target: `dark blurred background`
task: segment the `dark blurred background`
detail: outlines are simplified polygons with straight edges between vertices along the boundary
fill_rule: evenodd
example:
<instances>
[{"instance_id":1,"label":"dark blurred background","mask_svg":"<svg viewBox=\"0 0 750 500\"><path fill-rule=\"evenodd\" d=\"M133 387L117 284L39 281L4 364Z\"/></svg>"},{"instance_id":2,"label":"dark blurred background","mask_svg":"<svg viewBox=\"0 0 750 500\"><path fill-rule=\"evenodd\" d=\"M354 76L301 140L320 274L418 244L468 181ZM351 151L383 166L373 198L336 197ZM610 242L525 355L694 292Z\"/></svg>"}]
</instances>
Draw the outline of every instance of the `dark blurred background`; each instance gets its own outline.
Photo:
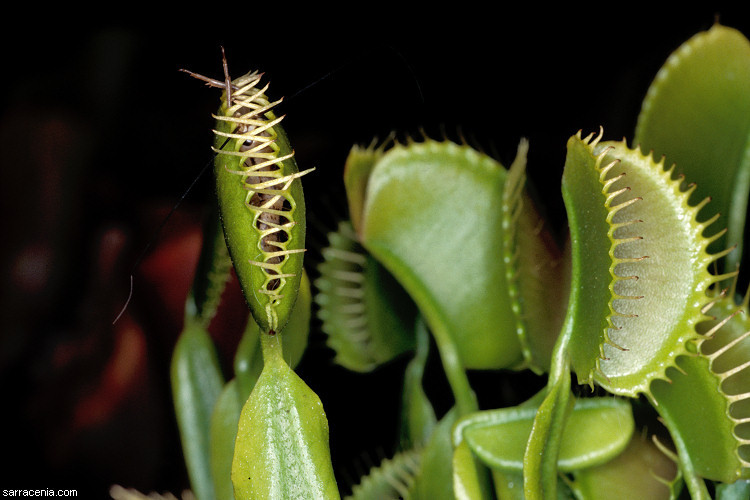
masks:
<instances>
[{"instance_id":1,"label":"dark blurred background","mask_svg":"<svg viewBox=\"0 0 750 500\"><path fill-rule=\"evenodd\" d=\"M564 231L564 210L558 189L567 138L578 131L595 132L603 125L607 139L631 138L640 103L653 76L673 49L698 31L708 29L717 19L750 35L748 9L692 7L685 12L602 8L583 4L551 8L535 5L510 8L464 2L440 8L364 3L357 7L281 6L276 14L263 13L264 4L239 8L221 4L156 13L153 6L89 13L66 11L4 15L0 37L3 72L0 87L0 197L2 212L2 288L0 292L0 379L2 383L2 449L9 461L0 474L0 488L78 488L83 498L106 498L109 485L178 493L188 486L173 414L168 376L171 350L182 325L182 309L200 245L200 230L213 190L210 171L197 178L211 158L212 118L220 93L178 71L180 67L221 79L221 46L225 47L231 74L235 77L255 68L267 74L271 96L287 96L280 109L301 168L318 167L303 180L311 214L311 247L319 246L337 218L345 215L340 174L350 146L395 132L402 138L425 135L464 140L509 165L521 136L530 139L529 172L555 226ZM344 491L360 472L393 450L402 363L396 362L371 375L356 375L331 365L332 354L314 323L310 349L298 370L324 402L330 423L333 459ZM476 382L491 385L485 405L506 404L524 395L518 384L539 384L535 379L476 374ZM240 332L244 306L237 300L214 335L225 359L229 359ZM129 295L131 272L134 279L132 302L116 325L112 324Z\"/></svg>"}]
</instances>

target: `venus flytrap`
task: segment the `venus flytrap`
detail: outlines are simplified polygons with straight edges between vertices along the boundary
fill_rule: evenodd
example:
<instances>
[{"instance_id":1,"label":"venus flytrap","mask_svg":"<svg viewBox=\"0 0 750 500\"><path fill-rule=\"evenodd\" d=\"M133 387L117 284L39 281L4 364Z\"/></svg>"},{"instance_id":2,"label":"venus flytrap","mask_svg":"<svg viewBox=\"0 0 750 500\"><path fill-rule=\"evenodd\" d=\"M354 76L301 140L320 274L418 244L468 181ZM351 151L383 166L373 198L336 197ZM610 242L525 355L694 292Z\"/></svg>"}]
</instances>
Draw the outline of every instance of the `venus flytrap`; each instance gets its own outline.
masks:
<instances>
[{"instance_id":1,"label":"venus flytrap","mask_svg":"<svg viewBox=\"0 0 750 500\"><path fill-rule=\"evenodd\" d=\"M716 229L727 229L727 234L720 239L717 250L737 245L739 250L727 256L726 271L734 271L742 256L743 237L747 208L747 194L750 189L750 43L744 35L735 29L716 24L710 30L695 35L671 55L657 75L645 98L634 135L633 144L640 147L645 154L652 150L655 159L665 155L668 163L677 165L677 171L685 175L689 181L697 183L695 194L696 200L711 196L714 213L720 214Z\"/></svg>"},{"instance_id":2,"label":"venus flytrap","mask_svg":"<svg viewBox=\"0 0 750 500\"><path fill-rule=\"evenodd\" d=\"M384 498L406 498L409 494L409 489L419 468L422 454L420 450L409 450L397 453L393 458L384 459L377 467L372 468L359 484L353 486L352 494L346 498L350 500L360 500Z\"/></svg>"},{"instance_id":3,"label":"venus flytrap","mask_svg":"<svg viewBox=\"0 0 750 500\"><path fill-rule=\"evenodd\" d=\"M382 262L417 302L434 336L461 415L476 411L476 405L464 374L465 366L487 368L485 360L515 368L531 366L542 372L548 364L560 314L554 312L563 306L556 299L547 304L541 303L542 291L561 276L560 253L549 238L525 190L526 143L522 142L510 170L468 147L450 143L427 140L394 146L390 149L354 148L347 162L345 181L350 188L349 201L353 220L357 220L362 245ZM413 238L432 227L441 228L433 234L440 242ZM494 297L495 305L476 302L475 296ZM414 483L418 492L424 490L422 475ZM464 457L465 471L476 471L474 459L467 465ZM502 249L500 260L495 254L497 245ZM480 478L476 491L485 489ZM470 351L472 346L483 347L482 351ZM497 351L508 358L497 360Z\"/></svg>"},{"instance_id":4,"label":"venus flytrap","mask_svg":"<svg viewBox=\"0 0 750 500\"><path fill-rule=\"evenodd\" d=\"M711 301L709 294L711 286L729 276L710 274L709 267L730 250L709 255L707 248L721 233L705 238L703 233L716 217L698 223L698 213L708 200L693 206L687 202L692 188L682 191L679 179L673 179L672 171L620 143L600 143L601 136L583 139L580 134L570 139L563 181L563 193L570 220L574 279L564 333L568 331L571 365L582 383L596 383L612 393L633 397L642 393L651 397L661 381L675 376L667 372L672 367L682 371L677 359L690 355L689 345L701 338L696 326L705 319L704 310ZM682 440L667 418L667 423L678 446L685 476L692 494L697 497L705 496L705 489L697 478ZM681 413L690 413L683 397ZM663 417L665 406L656 405ZM705 408L720 408L703 402Z\"/></svg>"},{"instance_id":5,"label":"venus flytrap","mask_svg":"<svg viewBox=\"0 0 750 500\"><path fill-rule=\"evenodd\" d=\"M269 102L264 93L267 87L261 87L260 75L251 73L224 85L225 91L217 118L216 138L214 149L216 153L215 170L218 197L226 240L248 304L255 320L265 333L281 331L289 317L294 304L301 275L305 236L305 208L300 177L309 171L299 172L288 139L271 109L281 101Z\"/></svg>"},{"instance_id":6,"label":"venus flytrap","mask_svg":"<svg viewBox=\"0 0 750 500\"><path fill-rule=\"evenodd\" d=\"M414 324L416 316L416 308L408 295L379 262L366 252L358 241L350 222L343 221L328 236L328 246L322 250L323 261L318 265L319 278L314 282L317 292L315 300L319 308L317 315L327 336L327 343L336 353L335 362L353 371L368 372L405 352L414 349Z\"/></svg>"},{"instance_id":7,"label":"venus flytrap","mask_svg":"<svg viewBox=\"0 0 750 500\"><path fill-rule=\"evenodd\" d=\"M231 473L235 496L244 499L285 498L300 496L311 498L334 498L338 493L330 462L327 421L319 399L289 367L282 351L282 335L294 313L302 278L302 255L305 236L304 199L299 179L305 172L299 173L286 136L271 109L279 102L269 102L259 85L260 77L252 73L230 82L225 63L225 78L223 100L218 114L215 144L217 191L227 245L254 320L260 328L263 368L239 417ZM305 332L309 318L307 314L301 325Z\"/></svg>"},{"instance_id":8,"label":"venus flytrap","mask_svg":"<svg viewBox=\"0 0 750 500\"><path fill-rule=\"evenodd\" d=\"M696 325L702 318L701 310L709 301L707 294L711 285L727 277L711 275L708 268L729 251L709 255L706 248L717 237L705 238L702 234L716 219L698 223L698 213L709 200L692 207L688 202L690 191L681 191L679 179L672 179L672 171L620 143L599 144L599 139L575 137L569 141L569 154L563 179L563 190L570 217L574 259L581 262L580 273L588 278L572 290L570 312L577 315L570 345L572 366L582 383L596 383L613 393L630 396L648 392L651 381L666 378L666 369L675 364L676 357L687 352L686 342L697 338Z\"/></svg>"},{"instance_id":9,"label":"venus flytrap","mask_svg":"<svg viewBox=\"0 0 750 500\"><path fill-rule=\"evenodd\" d=\"M212 416L216 404L222 397L223 376L215 346L207 329L216 313L218 303L228 281L231 264L226 248L218 218L211 218L204 228L204 241L198 263L196 275L185 305L184 326L175 346L171 363L171 377L172 395L186 464L192 489L201 498L215 498L211 443Z\"/></svg>"},{"instance_id":10,"label":"venus flytrap","mask_svg":"<svg viewBox=\"0 0 750 500\"><path fill-rule=\"evenodd\" d=\"M214 485L210 461L210 439L211 415L220 396L224 382L214 344L207 331L198 322L188 321L175 347L171 365L171 377L172 393L185 461L193 491L201 498L214 498Z\"/></svg>"},{"instance_id":11,"label":"venus flytrap","mask_svg":"<svg viewBox=\"0 0 750 500\"><path fill-rule=\"evenodd\" d=\"M635 433L626 449L612 460L605 464L575 471L570 486L577 498L584 498L588 500L607 500L627 492L634 498L677 498L682 488L682 478L675 461L665 454L643 433Z\"/></svg>"},{"instance_id":12,"label":"venus flytrap","mask_svg":"<svg viewBox=\"0 0 750 500\"><path fill-rule=\"evenodd\" d=\"M600 143L600 138L571 137L563 189L573 238L571 295L558 354L560 369L551 373L547 399L535 416L540 431L529 438L527 453L527 497L554 495L557 472L555 452L540 455L532 450L547 450L560 441L567 415L568 391L564 375L568 361L582 383L596 384L613 393L632 397L642 393L650 397L663 417L675 401L683 402L666 421L678 446L679 458L690 493L698 499L706 493L701 477L730 482L744 467L741 453L734 466L729 463L746 441L735 430L743 419L741 382L731 397L727 397L721 381L735 375L737 382L745 368L744 354L733 354L737 361L719 376L712 374L713 359L738 348L745 336L717 351L713 358L701 355L698 348L713 337L716 332L699 326L707 322L706 310L713 307L717 284L730 280L734 273L713 274L709 271L730 253L731 248L711 246L725 235L716 225L719 216L702 215L709 200L691 200L695 185L686 187L662 159L659 163L622 143ZM706 400L704 417L696 420L681 416L691 414L684 402L705 382L712 397ZM737 40L735 34L716 26L706 38L731 37L730 54L723 57L744 68L742 52L746 39ZM644 105L641 122L646 124L660 104L655 90ZM741 208L733 210L743 215L747 190L740 183L725 180L723 185L735 187ZM696 385L675 383L681 371L705 381ZM747 99L746 79L739 78L737 94ZM655 85L667 86L670 77L665 69ZM698 432L698 420L718 423ZM657 392L665 402L664 392L672 395L669 403L660 405L656 398ZM721 478L706 468L709 463L726 475ZM697 363L704 367L688 371L681 365ZM744 135L741 118L734 131ZM681 431L672 420L688 422ZM692 92L690 82L677 83ZM691 50L685 47L679 54L690 55ZM409 252L404 248L398 254L400 259ZM678 488L671 484L669 490L673 496ZM707 127L715 126L707 115ZM734 403L734 416L727 407ZM705 441L694 441L702 433ZM675 387L685 388L678 396ZM717 459L724 452L728 460ZM371 172L377 176L377 163ZM669 62L675 67L677 56Z\"/></svg>"},{"instance_id":13,"label":"venus flytrap","mask_svg":"<svg viewBox=\"0 0 750 500\"><path fill-rule=\"evenodd\" d=\"M748 338L750 326L745 313L738 308L732 296L720 294L705 308L709 319L697 328L703 334L690 345L691 354L681 357L668 382L660 382L653 385L651 393L655 406L680 445L683 461L689 461L697 476L725 483L750 478L750 442L747 429L750 380L747 369L750 362L750 342ZM697 408L689 408L685 402L692 399L701 401ZM709 427L699 423L708 421L713 422Z\"/></svg>"},{"instance_id":14,"label":"venus flytrap","mask_svg":"<svg viewBox=\"0 0 750 500\"><path fill-rule=\"evenodd\" d=\"M525 362L516 318L521 314L517 295L509 291L518 276L515 267L519 259L517 250L504 239L537 228L525 227L519 231L513 225L526 220L520 216L521 179L506 189L508 171L502 165L468 147L446 142L427 140L422 143L396 145L378 158L368 178L359 234L363 246L393 274L417 303L434 335L446 336L456 344L463 367L480 369L513 367ZM525 168L525 159L518 158L518 169ZM474 300L478 296L486 297L490 304ZM534 309L525 313L533 317ZM519 156L526 154L522 146Z\"/></svg>"},{"instance_id":15,"label":"venus flytrap","mask_svg":"<svg viewBox=\"0 0 750 500\"><path fill-rule=\"evenodd\" d=\"M264 365L261 343L261 330L250 314L246 327L237 349L233 364L234 377L226 384L214 408L211 418L210 435L212 473L217 499L234 499L234 491L230 477L240 416L243 406L248 399L262 372ZM294 368L300 361L308 342L312 298L309 280L303 270L299 296L283 334L280 338L284 347L283 351L290 368Z\"/></svg>"},{"instance_id":16,"label":"venus flytrap","mask_svg":"<svg viewBox=\"0 0 750 500\"><path fill-rule=\"evenodd\" d=\"M529 145L527 140L521 140L516 157L508 170L507 183L503 191L503 227L507 234L503 239L503 256L509 293L516 323L516 331L524 358L523 366L537 373L549 372L554 346L564 318L569 290L566 257L550 233L549 228L536 207L527 190L526 165Z\"/></svg>"},{"instance_id":17,"label":"venus flytrap","mask_svg":"<svg viewBox=\"0 0 750 500\"><path fill-rule=\"evenodd\" d=\"M313 300L336 362L354 371L372 371L400 356L412 356L405 373L397 451L352 489L352 498L503 498L595 500L623 492L640 499L677 499L681 492L694 498L733 498L750 478L750 298L738 303L734 288L745 219L750 172L750 42L738 32L718 25L690 40L667 61L644 101L633 144L604 140L604 131L569 138L561 191L569 223L569 253L560 250L529 194L525 163L530 145L523 139L509 168L464 144L424 139L352 148L343 172L350 217L330 233L312 290L302 267L305 225L300 173L260 76L252 73L231 82L227 70L223 81L198 77L224 90L216 129L216 179L225 244L216 230L207 239L187 312L186 330L176 350L173 380L178 419L187 439L186 459L195 491L203 498L336 498L340 495L328 446L328 426L319 398L292 370L305 350ZM226 385L206 331L226 280L230 255L252 315L237 353L232 377ZM519 406L483 409L471 381L471 370L532 372L547 377L547 386ZM446 415L438 415L423 387L426 361L434 344L455 403ZM668 439L648 439L654 429L644 415L662 420Z\"/></svg>"},{"instance_id":18,"label":"venus flytrap","mask_svg":"<svg viewBox=\"0 0 750 500\"><path fill-rule=\"evenodd\" d=\"M307 343L312 299L309 281L302 267L305 226L305 206L299 179L305 172L299 173L285 133L271 110L278 102L269 101L260 85L260 76L253 73L232 81L224 59L224 82L192 75L224 90L215 132L217 196L221 219L212 220L207 232L195 282L186 306L186 329L179 340L173 360L173 389L191 481L199 498L287 498L294 495L309 498L334 498L339 496L329 455L327 421L318 397L290 368L299 362ZM234 361L234 377L225 386L212 342L206 332L228 279L230 256L251 313Z\"/></svg>"},{"instance_id":19,"label":"venus flytrap","mask_svg":"<svg viewBox=\"0 0 750 500\"><path fill-rule=\"evenodd\" d=\"M603 397L576 399L563 431L560 452L558 458L558 469L564 472L570 472L604 464L622 452L629 443L634 430L634 423L629 402L622 400ZM494 469L521 472L524 467L524 454L533 422L539 408L532 405L483 411L463 418L456 424L454 431L454 446L465 441L469 449L483 462ZM581 435L579 429L587 429L586 433Z\"/></svg>"}]
</instances>

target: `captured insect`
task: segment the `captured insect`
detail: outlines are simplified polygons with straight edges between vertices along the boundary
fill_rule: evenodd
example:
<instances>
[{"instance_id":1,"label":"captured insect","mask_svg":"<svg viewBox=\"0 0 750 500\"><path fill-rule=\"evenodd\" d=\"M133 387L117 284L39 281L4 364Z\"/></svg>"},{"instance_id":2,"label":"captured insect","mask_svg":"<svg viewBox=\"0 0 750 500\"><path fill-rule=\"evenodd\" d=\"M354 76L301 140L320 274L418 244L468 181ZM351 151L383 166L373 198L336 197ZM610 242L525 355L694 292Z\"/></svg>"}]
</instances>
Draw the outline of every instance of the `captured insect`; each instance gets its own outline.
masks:
<instances>
[{"instance_id":1,"label":"captured insect","mask_svg":"<svg viewBox=\"0 0 750 500\"><path fill-rule=\"evenodd\" d=\"M214 151L216 155L214 162L217 195L226 242L246 300L256 321L264 331L275 335L286 323L296 300L302 274L303 254L305 250L305 202L300 178L315 169L299 170L286 134L280 124L284 116L276 117L272 109L283 100L270 101L266 94L269 84L262 84L262 74L251 72L234 80L230 79L225 52L222 47L224 81L216 80L185 70L181 70L211 86L224 89L218 113L212 115L216 120Z\"/></svg>"}]
</instances>

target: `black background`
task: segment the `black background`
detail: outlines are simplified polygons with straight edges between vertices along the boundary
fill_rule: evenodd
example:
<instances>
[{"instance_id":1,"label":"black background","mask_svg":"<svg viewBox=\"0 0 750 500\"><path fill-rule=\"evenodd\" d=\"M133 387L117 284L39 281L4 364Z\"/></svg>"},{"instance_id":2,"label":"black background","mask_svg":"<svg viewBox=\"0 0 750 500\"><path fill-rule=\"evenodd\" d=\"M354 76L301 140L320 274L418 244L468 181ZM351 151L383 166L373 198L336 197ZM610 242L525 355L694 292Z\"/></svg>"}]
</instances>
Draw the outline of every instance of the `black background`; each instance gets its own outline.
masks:
<instances>
[{"instance_id":1,"label":"black background","mask_svg":"<svg viewBox=\"0 0 750 500\"><path fill-rule=\"evenodd\" d=\"M530 4L512 8L463 2L441 7L367 3L338 7L323 6L202 4L165 10L107 7L112 12L30 12L4 17L0 48L4 70L0 88L0 198L3 226L3 285L0 372L2 379L3 451L12 461L0 475L0 488L75 488L103 499L110 484L177 493L187 486L169 396L168 367L171 348L179 326L160 315L159 295L139 273L140 258L199 222L212 191L210 175L201 176L159 233L164 218L210 160L212 116L220 94L177 70L183 68L221 79L221 46L225 47L231 74L236 77L254 68L266 73L271 96L287 96L280 109L301 168L317 167L304 181L313 221L311 239L313 247L342 210L341 171L350 146L395 132L400 138L426 136L466 141L509 165L521 137L530 139L529 173L556 227L565 228L559 185L567 138L578 131L595 132L603 125L607 139L631 138L640 104L655 73L673 50L695 33L709 28L717 19L750 35L750 18L739 9L711 6L675 11L576 4L551 8ZM314 328L312 350L298 370L322 399L330 420L332 453L343 490L371 462L392 453L401 361L365 377L331 366L331 354ZM101 374L113 348L111 322L128 295L129 275L135 265L136 279L130 312L142 325L148 345L148 377L112 411L87 427L71 429L71 415ZM533 378L474 374L476 383L487 386L484 406L508 404L541 382ZM26 288L12 272L20 254L29 248L43 249L44 280ZM123 240L111 268L102 268L103 237L113 232ZM59 362L61 346L73 346L73 361ZM440 410L448 405L439 389L434 393ZM182 281L193 272L186 267Z\"/></svg>"}]
</instances>

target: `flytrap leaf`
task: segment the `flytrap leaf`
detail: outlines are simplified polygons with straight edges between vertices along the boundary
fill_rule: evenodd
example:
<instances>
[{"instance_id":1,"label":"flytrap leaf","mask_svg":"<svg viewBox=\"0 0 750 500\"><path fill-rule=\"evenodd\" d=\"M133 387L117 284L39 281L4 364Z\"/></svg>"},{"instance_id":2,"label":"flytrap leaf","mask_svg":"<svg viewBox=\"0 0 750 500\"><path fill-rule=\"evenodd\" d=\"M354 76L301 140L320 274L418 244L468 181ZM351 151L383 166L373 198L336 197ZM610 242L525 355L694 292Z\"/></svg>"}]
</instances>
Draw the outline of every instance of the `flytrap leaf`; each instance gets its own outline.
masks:
<instances>
[{"instance_id":1,"label":"flytrap leaf","mask_svg":"<svg viewBox=\"0 0 750 500\"><path fill-rule=\"evenodd\" d=\"M218 215L215 211L204 226L202 246L193 282L186 301L184 326L174 350L171 365L171 383L175 408L185 461L193 490L201 498L226 498L228 473L225 480L220 474L221 464L217 468L216 449L213 436L217 432L223 436L227 434L217 431L216 417L217 413L232 420L231 411L227 413L226 396L228 386L222 389L224 382L215 346L208 332L208 328L217 311L220 300L230 276L231 263L219 221ZM233 443L236 428L236 417L234 423L230 438ZM231 459L231 452L222 456Z\"/></svg>"},{"instance_id":2,"label":"flytrap leaf","mask_svg":"<svg viewBox=\"0 0 750 500\"><path fill-rule=\"evenodd\" d=\"M408 493L405 498L416 500L428 500L440 498L452 498L454 493L452 462L453 458L453 449L451 441L451 430L456 420L457 412L455 406L445 414L437 424L427 444L422 449L419 469L413 476Z\"/></svg>"},{"instance_id":3,"label":"flytrap leaf","mask_svg":"<svg viewBox=\"0 0 750 500\"><path fill-rule=\"evenodd\" d=\"M575 402L570 390L571 386L570 359L568 346L571 338L571 325L566 323L555 345L546 388L519 406L532 407L534 402L540 401L532 422L523 457L523 488L525 497L529 500L539 500L556 497L560 494L559 485L558 461L567 420Z\"/></svg>"},{"instance_id":4,"label":"flytrap leaf","mask_svg":"<svg viewBox=\"0 0 750 500\"><path fill-rule=\"evenodd\" d=\"M250 315L242 338L236 352L234 362L234 378L227 383L216 404L211 417L210 433L211 451L211 467L217 500L225 499L234 500L234 493L231 481L231 469L234 453L234 448L241 411L260 375L264 365L262 356L260 327L256 324ZM300 361L306 347L309 333L312 300L309 279L304 271L299 296L286 327L281 338L285 360L289 360L290 367L294 368Z\"/></svg>"},{"instance_id":5,"label":"flytrap leaf","mask_svg":"<svg viewBox=\"0 0 750 500\"><path fill-rule=\"evenodd\" d=\"M471 451L466 442L463 442L454 448L452 464L453 482L454 496L456 500L480 500L486 497L482 487L482 481L479 476L475 459Z\"/></svg>"},{"instance_id":6,"label":"flytrap leaf","mask_svg":"<svg viewBox=\"0 0 750 500\"><path fill-rule=\"evenodd\" d=\"M635 133L634 144L646 152L653 151L655 158L664 155L669 163L676 163L678 171L697 184L695 195L699 200L710 195L715 211L721 214L718 227L729 229L726 238L721 238L721 248L731 245L742 245L750 183L750 42L737 30L716 24L710 30L696 34L673 53L656 76L643 103ZM741 250L727 257L726 270L734 270L741 257Z\"/></svg>"},{"instance_id":7,"label":"flytrap leaf","mask_svg":"<svg viewBox=\"0 0 750 500\"><path fill-rule=\"evenodd\" d=\"M518 319L550 312L541 304L519 303L517 294L509 292L515 281L527 276L517 268L517 247L507 240L518 234L538 233L538 227L511 227L527 220L517 213L523 181L519 181L509 196L504 194L509 174L502 165L467 146L427 140L421 143L398 144L381 154L372 155L374 164L369 170L359 236L363 245L401 284L416 303L435 337L446 335L456 344L462 364L469 368L503 368L520 366L531 351L524 348L523 336L518 326ZM540 238L531 241L545 258L553 260ZM525 159L516 161L520 170L525 167ZM544 331L546 335L556 336L557 332Z\"/></svg>"},{"instance_id":8,"label":"flytrap leaf","mask_svg":"<svg viewBox=\"0 0 750 500\"><path fill-rule=\"evenodd\" d=\"M396 498L408 498L408 491L420 466L422 450L410 449L398 453L392 458L383 460L378 466L374 467L361 479L360 483L352 487L352 494L345 499L350 500L374 500Z\"/></svg>"},{"instance_id":9,"label":"flytrap leaf","mask_svg":"<svg viewBox=\"0 0 750 500\"><path fill-rule=\"evenodd\" d=\"M528 142L522 139L515 159L509 169L505 187L503 191L504 229L507 233L503 238L508 290L516 317L516 328L526 366L536 373L543 373L549 371L555 345L565 314L569 289L569 277L567 273L569 264L558 247L526 189L526 170Z\"/></svg>"},{"instance_id":10,"label":"flytrap leaf","mask_svg":"<svg viewBox=\"0 0 750 500\"><path fill-rule=\"evenodd\" d=\"M199 498L214 499L214 488L210 463L210 436L211 416L224 384L215 347L206 329L196 320L188 319L174 349L171 365L171 387L183 452L192 489Z\"/></svg>"},{"instance_id":11,"label":"flytrap leaf","mask_svg":"<svg viewBox=\"0 0 750 500\"><path fill-rule=\"evenodd\" d=\"M305 242L305 204L300 177L311 170L300 172L294 159L294 154L284 131L272 110L280 101L270 102L265 94L268 85L262 87L260 74L250 73L231 82L225 73L226 83L209 81L224 88L220 109L216 115L215 143L213 148L216 153L215 170L217 192L226 242L244 294L255 320L264 332L281 330L289 319L300 283Z\"/></svg>"},{"instance_id":12,"label":"flytrap leaf","mask_svg":"<svg viewBox=\"0 0 750 500\"><path fill-rule=\"evenodd\" d=\"M362 147L357 145L353 146L346 160L344 171L344 181L351 223L355 231L359 232L361 228L368 180L371 171L386 149L388 141L378 146L375 141L370 146Z\"/></svg>"},{"instance_id":13,"label":"flytrap leaf","mask_svg":"<svg viewBox=\"0 0 750 500\"><path fill-rule=\"evenodd\" d=\"M585 398L576 400L565 424L558 459L558 471L569 472L606 463L623 451L630 441L634 428L634 422L629 402L624 400L611 398ZM525 452L537 408L532 406L482 411L463 418L456 425L456 429L473 453L485 464L496 469L519 472L523 470Z\"/></svg>"},{"instance_id":14,"label":"flytrap leaf","mask_svg":"<svg viewBox=\"0 0 750 500\"><path fill-rule=\"evenodd\" d=\"M716 500L743 500L750 497L750 481L738 481L732 484L725 484L717 485L716 489L717 493Z\"/></svg>"},{"instance_id":15,"label":"flytrap leaf","mask_svg":"<svg viewBox=\"0 0 750 500\"><path fill-rule=\"evenodd\" d=\"M322 250L323 261L317 266L320 276L314 283L318 291L315 300L319 307L317 315L322 322L322 330L327 336L327 343L336 353L335 362L353 371L367 372L403 353L414 348L414 324L417 313L414 303L398 283L357 241L350 222L342 221L335 231L328 234L328 246Z\"/></svg>"},{"instance_id":16,"label":"flytrap leaf","mask_svg":"<svg viewBox=\"0 0 750 500\"><path fill-rule=\"evenodd\" d=\"M652 380L665 379L667 367L675 366L677 356L687 353L686 342L697 337L696 324L704 318L700 309L709 302L707 292L712 284L726 277L712 275L707 268L727 253L709 254L706 247L722 233L707 238L702 235L717 217L698 223L698 213L708 200L694 206L687 203L693 187L683 192L680 179L673 178L673 167L666 170L664 164L629 148L623 143L599 144L599 138L581 138L580 134L569 139L562 186L571 232L573 278L567 319L573 328L569 349L573 368L583 383L597 383L612 393L631 396L648 392Z\"/></svg>"},{"instance_id":17,"label":"flytrap leaf","mask_svg":"<svg viewBox=\"0 0 750 500\"><path fill-rule=\"evenodd\" d=\"M279 335L262 335L264 368L240 416L232 470L232 481L237 500L305 498L310 499L331 499L340 498L331 462L328 440L328 424L320 399L289 367L284 360Z\"/></svg>"},{"instance_id":18,"label":"flytrap leaf","mask_svg":"<svg viewBox=\"0 0 750 500\"><path fill-rule=\"evenodd\" d=\"M681 487L681 477L676 463L643 435L636 433L632 437L626 449L610 461L601 465L575 471L572 486L578 497L588 500L607 500L621 497L625 491L629 497L644 500L677 500Z\"/></svg>"},{"instance_id":19,"label":"flytrap leaf","mask_svg":"<svg viewBox=\"0 0 750 500\"><path fill-rule=\"evenodd\" d=\"M204 328L208 328L218 309L222 295L231 276L232 264L225 241L217 208L215 206L204 225L202 246L195 272L194 278L186 306L186 314L198 319Z\"/></svg>"},{"instance_id":20,"label":"flytrap leaf","mask_svg":"<svg viewBox=\"0 0 750 500\"><path fill-rule=\"evenodd\" d=\"M236 379L232 379L226 384L213 409L210 424L210 458L211 472L213 479L215 496L216 500L234 500L234 492L231 480L231 472L237 429L243 401L240 396Z\"/></svg>"},{"instance_id":21,"label":"flytrap leaf","mask_svg":"<svg viewBox=\"0 0 750 500\"><path fill-rule=\"evenodd\" d=\"M668 381L658 381L653 384L651 393L655 406L673 436L682 460L689 463L698 476L727 483L750 478L750 335L750 320L734 301L733 293L721 294L714 290L714 301L707 308L708 319L697 326L702 335L691 347L695 354L679 357L677 368L670 371ZM742 308L747 310L747 299Z\"/></svg>"}]
</instances>

